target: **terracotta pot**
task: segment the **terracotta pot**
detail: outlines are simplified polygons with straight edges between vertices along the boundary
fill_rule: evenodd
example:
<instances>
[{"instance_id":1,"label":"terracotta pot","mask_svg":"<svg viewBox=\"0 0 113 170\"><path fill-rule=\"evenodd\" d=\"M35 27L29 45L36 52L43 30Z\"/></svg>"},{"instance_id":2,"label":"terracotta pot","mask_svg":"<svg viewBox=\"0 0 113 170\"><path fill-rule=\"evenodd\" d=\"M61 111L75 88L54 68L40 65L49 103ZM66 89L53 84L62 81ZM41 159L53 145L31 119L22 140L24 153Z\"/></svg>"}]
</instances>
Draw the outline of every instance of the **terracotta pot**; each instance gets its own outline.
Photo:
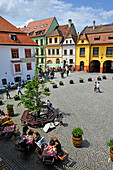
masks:
<instances>
[{"instance_id":1,"label":"terracotta pot","mask_svg":"<svg viewBox=\"0 0 113 170\"><path fill-rule=\"evenodd\" d=\"M14 111L12 107L11 109L7 109L7 112L9 116L14 116Z\"/></svg>"},{"instance_id":2,"label":"terracotta pot","mask_svg":"<svg viewBox=\"0 0 113 170\"><path fill-rule=\"evenodd\" d=\"M110 153L111 161L113 161L113 149L110 149Z\"/></svg>"},{"instance_id":3,"label":"terracotta pot","mask_svg":"<svg viewBox=\"0 0 113 170\"><path fill-rule=\"evenodd\" d=\"M73 135L72 139L73 143L74 146L78 148L82 146L82 135L77 136Z\"/></svg>"}]
</instances>

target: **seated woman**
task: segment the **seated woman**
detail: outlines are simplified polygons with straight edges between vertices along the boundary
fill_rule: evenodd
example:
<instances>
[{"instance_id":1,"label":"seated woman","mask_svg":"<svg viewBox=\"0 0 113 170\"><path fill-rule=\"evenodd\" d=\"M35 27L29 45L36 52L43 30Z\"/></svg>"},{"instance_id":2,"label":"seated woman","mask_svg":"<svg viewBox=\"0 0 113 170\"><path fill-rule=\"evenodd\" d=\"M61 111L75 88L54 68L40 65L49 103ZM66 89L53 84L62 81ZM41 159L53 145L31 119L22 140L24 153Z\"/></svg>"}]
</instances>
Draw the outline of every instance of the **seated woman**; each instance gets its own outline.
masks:
<instances>
[{"instance_id":1,"label":"seated woman","mask_svg":"<svg viewBox=\"0 0 113 170\"><path fill-rule=\"evenodd\" d=\"M55 140L55 145L57 150L57 154L58 156L62 156L63 154L63 150L61 149L61 145L59 141L57 140Z\"/></svg>"},{"instance_id":2,"label":"seated woman","mask_svg":"<svg viewBox=\"0 0 113 170\"><path fill-rule=\"evenodd\" d=\"M33 135L34 131L33 129L29 129L28 134L29 135Z\"/></svg>"},{"instance_id":3,"label":"seated woman","mask_svg":"<svg viewBox=\"0 0 113 170\"><path fill-rule=\"evenodd\" d=\"M41 135L37 132L35 132L34 142L38 142L41 138Z\"/></svg>"}]
</instances>

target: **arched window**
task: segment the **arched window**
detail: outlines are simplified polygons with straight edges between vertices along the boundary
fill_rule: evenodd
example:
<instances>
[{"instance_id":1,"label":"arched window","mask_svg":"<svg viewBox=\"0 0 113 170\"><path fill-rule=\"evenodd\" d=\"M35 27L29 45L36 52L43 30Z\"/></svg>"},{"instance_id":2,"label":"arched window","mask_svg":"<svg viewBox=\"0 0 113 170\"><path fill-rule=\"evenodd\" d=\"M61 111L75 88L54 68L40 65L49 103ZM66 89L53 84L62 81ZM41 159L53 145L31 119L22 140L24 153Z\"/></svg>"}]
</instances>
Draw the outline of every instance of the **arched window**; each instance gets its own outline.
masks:
<instances>
[{"instance_id":1,"label":"arched window","mask_svg":"<svg viewBox=\"0 0 113 170\"><path fill-rule=\"evenodd\" d=\"M56 60L56 64L60 64L60 59L57 58Z\"/></svg>"}]
</instances>

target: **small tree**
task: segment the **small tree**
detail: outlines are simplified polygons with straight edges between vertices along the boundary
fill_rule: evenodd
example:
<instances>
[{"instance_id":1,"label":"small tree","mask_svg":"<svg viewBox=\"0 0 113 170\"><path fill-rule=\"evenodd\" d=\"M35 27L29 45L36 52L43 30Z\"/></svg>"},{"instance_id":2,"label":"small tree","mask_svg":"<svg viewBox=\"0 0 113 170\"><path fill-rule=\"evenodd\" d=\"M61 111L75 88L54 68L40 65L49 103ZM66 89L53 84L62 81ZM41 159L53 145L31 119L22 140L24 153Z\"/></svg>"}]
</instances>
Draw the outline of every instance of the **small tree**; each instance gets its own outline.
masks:
<instances>
[{"instance_id":1,"label":"small tree","mask_svg":"<svg viewBox=\"0 0 113 170\"><path fill-rule=\"evenodd\" d=\"M40 117L40 113L41 105L42 105L46 102L42 101L42 98L45 96L49 96L50 94L50 93L44 90L45 85L46 81L45 79L42 83L40 83L39 78L43 77L41 75L42 69L37 66L36 65L35 74L35 75L32 81L31 82L29 81L28 80L26 86L25 84L26 90L24 92L25 94L21 96L21 100L19 104L18 103L18 107L20 104L23 104L25 108L27 108L31 111L36 111L36 116L39 117Z\"/></svg>"}]
</instances>

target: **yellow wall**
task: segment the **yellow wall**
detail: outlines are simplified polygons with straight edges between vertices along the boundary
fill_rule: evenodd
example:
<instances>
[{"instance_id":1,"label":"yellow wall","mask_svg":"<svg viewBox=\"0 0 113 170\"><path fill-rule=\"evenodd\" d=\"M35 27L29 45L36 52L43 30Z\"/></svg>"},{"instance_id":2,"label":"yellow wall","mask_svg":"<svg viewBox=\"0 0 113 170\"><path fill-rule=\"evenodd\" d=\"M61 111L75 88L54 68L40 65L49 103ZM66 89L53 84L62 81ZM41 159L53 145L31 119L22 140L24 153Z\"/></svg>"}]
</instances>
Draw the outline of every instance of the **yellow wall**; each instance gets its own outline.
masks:
<instances>
[{"instance_id":1,"label":"yellow wall","mask_svg":"<svg viewBox=\"0 0 113 170\"><path fill-rule=\"evenodd\" d=\"M76 43L79 45L80 44L89 44L88 40L84 39L85 40L80 40ZM82 42L83 41L85 42Z\"/></svg>"},{"instance_id":2,"label":"yellow wall","mask_svg":"<svg viewBox=\"0 0 113 170\"><path fill-rule=\"evenodd\" d=\"M49 60L51 60L53 64L51 67L58 67L54 65L58 64L56 63L56 59L59 58L60 59L60 63L58 63L62 65L62 47L63 46L59 45L61 40L61 37L56 36L56 37L48 37L47 39L48 45L45 46L46 56L46 67L47 65ZM52 49L55 49L55 53L53 56L52 52ZM57 41L57 43L54 42L54 39L57 37L58 38ZM49 43L49 38L52 38L52 43ZM51 52L50 53L52 54L48 55L48 50L49 48ZM56 51L58 48L59 50L59 56Z\"/></svg>"},{"instance_id":3,"label":"yellow wall","mask_svg":"<svg viewBox=\"0 0 113 170\"><path fill-rule=\"evenodd\" d=\"M99 45L92 45L91 48L91 62L93 60L97 60L101 63L100 67L103 67L103 63L107 60L112 60L113 62L113 55L109 56L106 56L106 51L107 47L113 47L113 45L111 44L101 44ZM99 55L97 56L93 56L93 47L99 47Z\"/></svg>"},{"instance_id":4,"label":"yellow wall","mask_svg":"<svg viewBox=\"0 0 113 170\"><path fill-rule=\"evenodd\" d=\"M89 64L89 59L90 49L90 45L88 44L86 45L76 45L76 65L80 65L80 62L83 61L84 63L84 65L88 66ZM80 48L85 48L85 56L80 56Z\"/></svg>"}]
</instances>

